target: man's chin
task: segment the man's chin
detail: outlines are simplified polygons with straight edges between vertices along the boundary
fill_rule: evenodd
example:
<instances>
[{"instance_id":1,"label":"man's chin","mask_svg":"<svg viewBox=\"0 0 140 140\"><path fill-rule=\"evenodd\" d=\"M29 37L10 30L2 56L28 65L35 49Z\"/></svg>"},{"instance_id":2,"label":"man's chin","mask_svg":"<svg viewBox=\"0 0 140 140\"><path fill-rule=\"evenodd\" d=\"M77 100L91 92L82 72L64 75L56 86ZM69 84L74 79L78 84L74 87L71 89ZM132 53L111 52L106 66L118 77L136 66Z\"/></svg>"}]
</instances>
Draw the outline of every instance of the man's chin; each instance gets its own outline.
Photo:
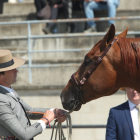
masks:
<instances>
[{"instance_id":1,"label":"man's chin","mask_svg":"<svg viewBox=\"0 0 140 140\"><path fill-rule=\"evenodd\" d=\"M138 97L134 98L133 97L133 102L137 102L138 104L138 101L140 105L140 98L136 98Z\"/></svg>"},{"instance_id":2,"label":"man's chin","mask_svg":"<svg viewBox=\"0 0 140 140\"><path fill-rule=\"evenodd\" d=\"M133 100L140 100L140 97L139 96L135 96L134 98L133 96Z\"/></svg>"},{"instance_id":3,"label":"man's chin","mask_svg":"<svg viewBox=\"0 0 140 140\"><path fill-rule=\"evenodd\" d=\"M12 83L12 84L16 83L17 79L15 79Z\"/></svg>"}]
</instances>

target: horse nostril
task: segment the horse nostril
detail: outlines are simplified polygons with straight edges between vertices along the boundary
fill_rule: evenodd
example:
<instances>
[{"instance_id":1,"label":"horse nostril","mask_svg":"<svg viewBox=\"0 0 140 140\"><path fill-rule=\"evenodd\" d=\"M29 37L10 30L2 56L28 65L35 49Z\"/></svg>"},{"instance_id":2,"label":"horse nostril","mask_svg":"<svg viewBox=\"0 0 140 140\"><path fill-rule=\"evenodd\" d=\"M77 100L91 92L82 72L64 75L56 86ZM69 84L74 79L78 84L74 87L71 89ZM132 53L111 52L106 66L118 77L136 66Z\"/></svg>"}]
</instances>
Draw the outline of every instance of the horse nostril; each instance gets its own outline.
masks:
<instances>
[{"instance_id":1,"label":"horse nostril","mask_svg":"<svg viewBox=\"0 0 140 140\"><path fill-rule=\"evenodd\" d=\"M67 110L72 110L74 106L75 102L76 101L72 100L68 103L66 103L62 102L63 108Z\"/></svg>"},{"instance_id":2,"label":"horse nostril","mask_svg":"<svg viewBox=\"0 0 140 140\"><path fill-rule=\"evenodd\" d=\"M63 108L66 110L68 110L68 104L62 102Z\"/></svg>"},{"instance_id":3,"label":"horse nostril","mask_svg":"<svg viewBox=\"0 0 140 140\"><path fill-rule=\"evenodd\" d=\"M68 110L72 110L74 108L75 102L74 100L71 100L69 104Z\"/></svg>"},{"instance_id":4,"label":"horse nostril","mask_svg":"<svg viewBox=\"0 0 140 140\"><path fill-rule=\"evenodd\" d=\"M70 106L74 106L75 102L76 101L72 100L70 102Z\"/></svg>"}]
</instances>

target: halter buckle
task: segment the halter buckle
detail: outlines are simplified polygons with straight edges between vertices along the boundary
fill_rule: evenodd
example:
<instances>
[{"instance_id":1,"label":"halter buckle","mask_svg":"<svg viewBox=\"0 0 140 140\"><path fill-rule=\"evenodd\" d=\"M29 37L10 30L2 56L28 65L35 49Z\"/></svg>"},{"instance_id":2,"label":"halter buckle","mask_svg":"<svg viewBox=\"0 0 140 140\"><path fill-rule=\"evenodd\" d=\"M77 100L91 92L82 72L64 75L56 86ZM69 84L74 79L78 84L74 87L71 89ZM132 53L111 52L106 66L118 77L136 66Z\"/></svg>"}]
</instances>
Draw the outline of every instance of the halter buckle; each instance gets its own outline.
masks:
<instances>
[{"instance_id":1,"label":"halter buckle","mask_svg":"<svg viewBox=\"0 0 140 140\"><path fill-rule=\"evenodd\" d=\"M96 65L100 63L102 60L102 58L100 57L98 57L95 63Z\"/></svg>"}]
</instances>

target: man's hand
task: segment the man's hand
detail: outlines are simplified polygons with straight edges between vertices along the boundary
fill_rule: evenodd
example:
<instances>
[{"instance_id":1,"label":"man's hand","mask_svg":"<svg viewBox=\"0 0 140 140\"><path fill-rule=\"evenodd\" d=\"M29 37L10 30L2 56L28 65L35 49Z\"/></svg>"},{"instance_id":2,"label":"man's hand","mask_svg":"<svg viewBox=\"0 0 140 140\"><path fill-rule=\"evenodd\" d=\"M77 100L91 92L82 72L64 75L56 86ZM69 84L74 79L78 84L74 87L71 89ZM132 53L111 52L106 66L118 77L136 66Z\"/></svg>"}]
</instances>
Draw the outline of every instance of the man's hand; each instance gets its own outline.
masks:
<instances>
[{"instance_id":1,"label":"man's hand","mask_svg":"<svg viewBox=\"0 0 140 140\"><path fill-rule=\"evenodd\" d=\"M54 8L57 8L59 6L56 4L55 3Z\"/></svg>"},{"instance_id":2,"label":"man's hand","mask_svg":"<svg viewBox=\"0 0 140 140\"><path fill-rule=\"evenodd\" d=\"M44 113L43 118L40 119L43 120L47 125L49 123L55 119L55 115L53 111L48 110ZM44 118L46 118L45 120ZM46 119L48 119L48 121ZM48 122L48 121L50 121Z\"/></svg>"},{"instance_id":3,"label":"man's hand","mask_svg":"<svg viewBox=\"0 0 140 140\"><path fill-rule=\"evenodd\" d=\"M55 3L54 8L59 8L63 7L63 4L56 4Z\"/></svg>"},{"instance_id":4,"label":"man's hand","mask_svg":"<svg viewBox=\"0 0 140 140\"><path fill-rule=\"evenodd\" d=\"M54 111L55 116L59 122L64 122L66 119L67 118L63 115L67 112L66 111L59 109L55 108Z\"/></svg>"}]
</instances>

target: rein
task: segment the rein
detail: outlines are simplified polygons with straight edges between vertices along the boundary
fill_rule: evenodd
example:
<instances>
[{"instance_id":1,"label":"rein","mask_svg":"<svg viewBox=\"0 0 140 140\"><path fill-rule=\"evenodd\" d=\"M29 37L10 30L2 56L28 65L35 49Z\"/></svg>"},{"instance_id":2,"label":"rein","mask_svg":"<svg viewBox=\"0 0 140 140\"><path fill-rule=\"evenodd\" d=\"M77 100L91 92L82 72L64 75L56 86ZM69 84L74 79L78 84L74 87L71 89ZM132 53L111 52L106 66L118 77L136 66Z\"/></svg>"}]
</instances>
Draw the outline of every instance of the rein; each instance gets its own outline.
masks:
<instances>
[{"instance_id":1,"label":"rein","mask_svg":"<svg viewBox=\"0 0 140 140\"><path fill-rule=\"evenodd\" d=\"M72 74L71 78L72 82L76 85L77 91L77 96L75 101L75 105L76 103L78 105L80 102L81 100L84 105L86 102L87 102L83 96L81 89L83 84L84 86L84 84L87 79L88 78L89 78L92 73L98 66L102 61L103 58L106 54L117 39L115 37L114 39L111 44L110 44L108 48L106 48L100 57L98 57L94 64L90 67L90 70L89 68L85 76L83 77L82 78L79 83L78 81L77 81L75 77L75 73Z\"/></svg>"},{"instance_id":2,"label":"rein","mask_svg":"<svg viewBox=\"0 0 140 140\"><path fill-rule=\"evenodd\" d=\"M66 117L67 130L68 136L68 140L72 140L72 123L70 114L72 113L77 106L79 104L76 103L71 111L68 112L63 115ZM52 134L51 135L51 139L49 140L52 140L55 126L57 122L58 122L56 129L55 140L57 139L57 133L59 130L59 140L66 140L65 136L64 135L62 127L62 123L60 121L59 123L56 119L53 126Z\"/></svg>"},{"instance_id":3,"label":"rein","mask_svg":"<svg viewBox=\"0 0 140 140\"><path fill-rule=\"evenodd\" d=\"M51 139L50 140L54 139L53 138L54 130L56 125L56 127L55 140L57 140L57 135L58 133L59 140L66 140L65 136L64 135L62 127L62 123L57 121L57 118L54 122L53 129L52 130ZM70 113L72 113L76 107L75 105L74 108L70 111L64 114L64 115L66 118L67 130L68 136L68 140L72 140L72 123ZM27 111L27 113L32 114L39 114L44 115L44 113L42 112L33 112Z\"/></svg>"}]
</instances>

